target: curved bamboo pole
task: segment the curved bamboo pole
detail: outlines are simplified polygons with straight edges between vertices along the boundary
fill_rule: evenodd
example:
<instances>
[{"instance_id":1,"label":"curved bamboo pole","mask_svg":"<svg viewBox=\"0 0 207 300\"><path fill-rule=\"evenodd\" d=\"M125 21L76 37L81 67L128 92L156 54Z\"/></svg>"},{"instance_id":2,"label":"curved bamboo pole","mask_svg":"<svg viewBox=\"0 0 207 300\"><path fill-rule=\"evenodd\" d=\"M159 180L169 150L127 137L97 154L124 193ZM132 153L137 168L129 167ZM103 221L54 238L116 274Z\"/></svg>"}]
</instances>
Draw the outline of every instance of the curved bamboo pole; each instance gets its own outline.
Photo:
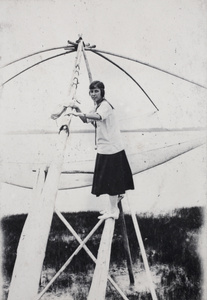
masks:
<instances>
[{"instance_id":1,"label":"curved bamboo pole","mask_svg":"<svg viewBox=\"0 0 207 300\"><path fill-rule=\"evenodd\" d=\"M181 76L158 67L148 63L132 58L122 55L113 53L108 51L97 49L93 49L96 47L94 46L92 47L85 47L85 48L86 51L90 51L98 53L103 53L121 58L122 58L141 64L167 74L178 78L182 80L186 81L192 84L199 86L199 87L207 89L207 87L198 83ZM2 68L7 66L24 59L35 55L49 51L51 51L61 49L70 49L71 47L71 51L74 47L77 47L77 43L76 43L69 41L68 42L70 45L58 47L50 48L45 50L41 50L25 56L23 57L6 64L1 67ZM74 51L76 50L75 48Z\"/></svg>"},{"instance_id":2,"label":"curved bamboo pole","mask_svg":"<svg viewBox=\"0 0 207 300\"><path fill-rule=\"evenodd\" d=\"M87 48L84 50L94 52L103 53L125 59L136 62L137 63L141 64L159 71L163 72L167 74L178 78L182 80L186 81L190 83L198 86L202 88L207 89L207 87L198 83L183 77L176 74L160 68L158 67L145 62L143 62L139 60L122 55L117 54L107 51L95 49Z\"/></svg>"},{"instance_id":3,"label":"curved bamboo pole","mask_svg":"<svg viewBox=\"0 0 207 300\"><path fill-rule=\"evenodd\" d=\"M47 52L61 49L70 50L75 50L74 47L75 46L59 46L61 47L56 47L43 50L38 51L27 55L12 61L0 67L3 68L10 65L25 59L39 54Z\"/></svg>"},{"instance_id":4,"label":"curved bamboo pole","mask_svg":"<svg viewBox=\"0 0 207 300\"><path fill-rule=\"evenodd\" d=\"M122 71L133 80L147 97L156 109L158 112L159 110L158 108L146 92L141 86L130 74L117 64L108 58L101 54L97 52L93 51L91 51L100 56L114 65Z\"/></svg>"},{"instance_id":5,"label":"curved bamboo pole","mask_svg":"<svg viewBox=\"0 0 207 300\"><path fill-rule=\"evenodd\" d=\"M50 57L34 64L23 70L10 78L4 82L3 82L1 86L3 86L7 83L21 74L34 67L49 60L65 55L76 51L74 50L70 50L72 51L69 51L53 56Z\"/></svg>"}]
</instances>

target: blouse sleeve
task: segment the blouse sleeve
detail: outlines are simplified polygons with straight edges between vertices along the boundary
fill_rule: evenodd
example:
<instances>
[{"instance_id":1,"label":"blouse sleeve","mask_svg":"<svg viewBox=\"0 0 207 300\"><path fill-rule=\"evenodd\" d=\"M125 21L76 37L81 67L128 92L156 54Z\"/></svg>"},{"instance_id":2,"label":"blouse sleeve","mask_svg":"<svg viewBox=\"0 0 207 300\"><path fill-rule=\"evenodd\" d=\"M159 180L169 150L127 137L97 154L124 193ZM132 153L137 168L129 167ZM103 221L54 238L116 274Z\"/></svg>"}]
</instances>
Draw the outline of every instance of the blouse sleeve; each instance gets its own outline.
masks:
<instances>
[{"instance_id":1,"label":"blouse sleeve","mask_svg":"<svg viewBox=\"0 0 207 300\"><path fill-rule=\"evenodd\" d=\"M100 116L102 121L103 120L105 119L111 114L112 110L112 107L105 101L101 103L101 104L96 111Z\"/></svg>"}]
</instances>

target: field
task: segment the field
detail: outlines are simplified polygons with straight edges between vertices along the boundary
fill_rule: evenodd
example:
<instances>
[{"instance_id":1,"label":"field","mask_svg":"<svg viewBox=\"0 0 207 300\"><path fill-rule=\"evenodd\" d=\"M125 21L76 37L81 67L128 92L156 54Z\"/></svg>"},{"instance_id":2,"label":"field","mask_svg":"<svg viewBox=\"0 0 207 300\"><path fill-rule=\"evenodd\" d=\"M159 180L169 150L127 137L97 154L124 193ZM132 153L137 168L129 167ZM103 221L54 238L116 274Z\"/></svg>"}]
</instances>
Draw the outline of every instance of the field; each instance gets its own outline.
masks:
<instances>
[{"instance_id":1,"label":"field","mask_svg":"<svg viewBox=\"0 0 207 300\"><path fill-rule=\"evenodd\" d=\"M173 299L190 300L201 300L202 263L199 256L199 237L203 222L203 209L196 207L176 210L164 215L156 216L144 214L137 216L155 286L158 299L169 300ZM112 246L110 266L109 274L125 293L129 300L142 299L152 299L148 287L142 259L130 214L125 216L133 264L133 269L135 280L135 286L130 286L120 225L119 219L116 222ZM85 251L81 250L77 256L75 256L71 263L52 285L42 299L58 300L81 300L86 299L89 291L94 270L94 264ZM58 217L54 214L40 282L40 291L62 266L79 245L78 243ZM3 281L3 300L6 300L10 281L15 260L17 247L22 228L26 219L26 215L13 215L15 216L4 217L1 222L4 242L3 247L3 263L2 267ZM97 222L97 212L80 212L78 213L69 213L63 214L82 239L87 235ZM101 226L87 243L88 247L96 257L98 249L103 226ZM123 299L109 282L107 286L106 299L109 300Z\"/></svg>"}]
</instances>

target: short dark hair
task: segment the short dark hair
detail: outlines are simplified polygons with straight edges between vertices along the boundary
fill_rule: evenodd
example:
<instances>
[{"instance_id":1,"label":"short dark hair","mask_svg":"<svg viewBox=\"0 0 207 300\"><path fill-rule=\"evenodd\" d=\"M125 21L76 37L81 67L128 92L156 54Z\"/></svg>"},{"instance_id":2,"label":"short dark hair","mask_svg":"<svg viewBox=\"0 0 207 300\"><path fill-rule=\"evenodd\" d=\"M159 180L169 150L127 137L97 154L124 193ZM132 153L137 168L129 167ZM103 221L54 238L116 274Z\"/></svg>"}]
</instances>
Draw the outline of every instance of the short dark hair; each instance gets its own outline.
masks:
<instances>
[{"instance_id":1,"label":"short dark hair","mask_svg":"<svg viewBox=\"0 0 207 300\"><path fill-rule=\"evenodd\" d=\"M92 89L99 88L101 91L101 96L104 97L105 93L105 87L103 83L104 82L99 81L95 80L97 81L94 81L90 84L89 89L91 90Z\"/></svg>"}]
</instances>

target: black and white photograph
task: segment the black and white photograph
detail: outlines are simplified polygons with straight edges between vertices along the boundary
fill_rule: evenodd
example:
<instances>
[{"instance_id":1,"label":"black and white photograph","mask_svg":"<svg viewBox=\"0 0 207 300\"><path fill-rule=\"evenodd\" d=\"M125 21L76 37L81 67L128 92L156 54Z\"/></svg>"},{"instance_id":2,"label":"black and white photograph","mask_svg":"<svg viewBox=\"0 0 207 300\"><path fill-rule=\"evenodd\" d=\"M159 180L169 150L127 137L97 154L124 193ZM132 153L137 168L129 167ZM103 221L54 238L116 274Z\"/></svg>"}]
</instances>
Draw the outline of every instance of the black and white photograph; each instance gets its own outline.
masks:
<instances>
[{"instance_id":1,"label":"black and white photograph","mask_svg":"<svg viewBox=\"0 0 207 300\"><path fill-rule=\"evenodd\" d=\"M207 162L206 158L207 122L207 1L201 0L0 0L0 7L0 266L0 300L207 300L206 252L207 244Z\"/></svg>"}]
</instances>

